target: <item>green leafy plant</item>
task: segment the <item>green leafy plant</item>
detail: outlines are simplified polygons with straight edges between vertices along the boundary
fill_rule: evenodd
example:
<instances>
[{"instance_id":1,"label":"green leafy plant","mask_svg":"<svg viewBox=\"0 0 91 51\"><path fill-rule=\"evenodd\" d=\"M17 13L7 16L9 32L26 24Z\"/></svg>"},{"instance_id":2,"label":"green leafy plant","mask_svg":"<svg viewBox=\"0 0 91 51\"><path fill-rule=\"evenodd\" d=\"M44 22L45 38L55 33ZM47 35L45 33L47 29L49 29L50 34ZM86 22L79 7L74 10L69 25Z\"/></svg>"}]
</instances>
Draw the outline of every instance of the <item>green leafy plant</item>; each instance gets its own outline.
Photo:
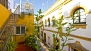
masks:
<instances>
[{"instance_id":1,"label":"green leafy plant","mask_svg":"<svg viewBox=\"0 0 91 51\"><path fill-rule=\"evenodd\" d=\"M31 35L30 33L30 36L26 38L26 44L25 42L26 45L31 47L32 49L36 49L36 51L40 51L40 47L39 43L41 40L42 39L37 39L37 37L41 34L38 32L38 28L42 27L42 24L37 22L43 17L41 9L40 8L38 12L37 10L38 14L35 14L36 20L37 23L33 25L35 26L34 31ZM40 25L40 26L39 27L39 25Z\"/></svg>"},{"instance_id":2,"label":"green leafy plant","mask_svg":"<svg viewBox=\"0 0 91 51\"><path fill-rule=\"evenodd\" d=\"M7 51L14 51L17 47L17 43L15 41L11 40L10 40L8 44Z\"/></svg>"},{"instance_id":3,"label":"green leafy plant","mask_svg":"<svg viewBox=\"0 0 91 51\"><path fill-rule=\"evenodd\" d=\"M29 46L33 49L34 49L35 43L34 39L35 41L34 37L35 38L33 34L29 34L31 35L29 36L24 40L26 41L25 45Z\"/></svg>"},{"instance_id":4,"label":"green leafy plant","mask_svg":"<svg viewBox=\"0 0 91 51\"><path fill-rule=\"evenodd\" d=\"M33 14L29 12L28 15L31 16Z\"/></svg>"},{"instance_id":5,"label":"green leafy plant","mask_svg":"<svg viewBox=\"0 0 91 51\"><path fill-rule=\"evenodd\" d=\"M57 29L56 27L57 31L58 29L58 33L54 33L53 36L54 40L53 45L54 43L54 47L53 48L49 48L50 51L67 51L63 49L65 48L64 47L68 45L67 42L67 41L72 40L74 40L72 38L68 38L68 37L72 31L75 31L77 29L74 29L74 25L68 22L64 22L63 24L63 22L64 19L62 15L61 18L59 20L55 20L56 24ZM59 45L57 41L57 38L58 34L59 34L59 35L61 38L61 49L55 49L57 48L55 47ZM66 25L67 24L71 25L68 27L66 27L66 33L59 33L62 28L65 24ZM73 18L72 19L73 21Z\"/></svg>"},{"instance_id":6,"label":"green leafy plant","mask_svg":"<svg viewBox=\"0 0 91 51\"><path fill-rule=\"evenodd\" d=\"M24 19L25 15L25 13L23 11L20 16L21 19Z\"/></svg>"}]
</instances>

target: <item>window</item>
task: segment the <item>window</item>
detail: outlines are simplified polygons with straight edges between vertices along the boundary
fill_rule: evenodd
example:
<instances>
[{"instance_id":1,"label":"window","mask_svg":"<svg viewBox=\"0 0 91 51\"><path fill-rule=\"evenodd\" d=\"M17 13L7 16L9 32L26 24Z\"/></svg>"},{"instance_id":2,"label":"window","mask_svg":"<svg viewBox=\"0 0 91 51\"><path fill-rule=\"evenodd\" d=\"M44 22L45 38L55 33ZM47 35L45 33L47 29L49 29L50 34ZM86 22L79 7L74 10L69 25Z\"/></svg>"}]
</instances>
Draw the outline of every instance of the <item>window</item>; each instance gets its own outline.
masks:
<instances>
[{"instance_id":1,"label":"window","mask_svg":"<svg viewBox=\"0 0 91 51\"><path fill-rule=\"evenodd\" d=\"M20 34L20 27L16 27L16 34Z\"/></svg>"},{"instance_id":2,"label":"window","mask_svg":"<svg viewBox=\"0 0 91 51\"><path fill-rule=\"evenodd\" d=\"M45 19L45 27L47 27L47 21Z\"/></svg>"},{"instance_id":3,"label":"window","mask_svg":"<svg viewBox=\"0 0 91 51\"><path fill-rule=\"evenodd\" d=\"M59 44L57 45L53 44L53 47L54 45L56 49L60 49L60 39L59 38L55 38L54 37L53 42L57 42Z\"/></svg>"},{"instance_id":4,"label":"window","mask_svg":"<svg viewBox=\"0 0 91 51\"><path fill-rule=\"evenodd\" d=\"M40 32L40 29L38 25L38 32Z\"/></svg>"},{"instance_id":5,"label":"window","mask_svg":"<svg viewBox=\"0 0 91 51\"><path fill-rule=\"evenodd\" d=\"M86 16L85 12L83 8L80 8L76 10L73 15L74 18L73 23L76 23L74 24L79 23L77 24L82 23L80 24L86 23Z\"/></svg>"},{"instance_id":6,"label":"window","mask_svg":"<svg viewBox=\"0 0 91 51\"><path fill-rule=\"evenodd\" d=\"M48 37L48 43L50 46L50 37Z\"/></svg>"},{"instance_id":7,"label":"window","mask_svg":"<svg viewBox=\"0 0 91 51\"><path fill-rule=\"evenodd\" d=\"M26 33L25 26L16 26L16 34L25 34Z\"/></svg>"},{"instance_id":8,"label":"window","mask_svg":"<svg viewBox=\"0 0 91 51\"><path fill-rule=\"evenodd\" d=\"M42 24L43 26L43 21L41 22Z\"/></svg>"},{"instance_id":9,"label":"window","mask_svg":"<svg viewBox=\"0 0 91 51\"><path fill-rule=\"evenodd\" d=\"M59 49L59 43L56 47L56 49ZM58 43L60 42L58 41L60 40L56 39Z\"/></svg>"},{"instance_id":10,"label":"window","mask_svg":"<svg viewBox=\"0 0 91 51\"><path fill-rule=\"evenodd\" d=\"M43 31L41 31L41 35L43 38Z\"/></svg>"},{"instance_id":11,"label":"window","mask_svg":"<svg viewBox=\"0 0 91 51\"><path fill-rule=\"evenodd\" d=\"M52 20L52 26L55 26L55 19L53 15Z\"/></svg>"},{"instance_id":12,"label":"window","mask_svg":"<svg viewBox=\"0 0 91 51\"><path fill-rule=\"evenodd\" d=\"M50 18L48 18L48 26L50 26Z\"/></svg>"}]
</instances>

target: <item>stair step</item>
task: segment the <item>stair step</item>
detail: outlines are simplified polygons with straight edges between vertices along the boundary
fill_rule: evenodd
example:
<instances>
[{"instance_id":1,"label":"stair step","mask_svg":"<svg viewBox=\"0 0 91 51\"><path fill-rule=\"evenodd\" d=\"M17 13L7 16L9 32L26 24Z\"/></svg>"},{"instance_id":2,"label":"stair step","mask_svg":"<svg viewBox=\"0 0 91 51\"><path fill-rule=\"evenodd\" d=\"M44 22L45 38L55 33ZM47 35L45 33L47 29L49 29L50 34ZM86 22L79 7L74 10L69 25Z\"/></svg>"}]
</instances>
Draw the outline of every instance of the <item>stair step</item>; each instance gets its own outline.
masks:
<instances>
[{"instance_id":1,"label":"stair step","mask_svg":"<svg viewBox=\"0 0 91 51\"><path fill-rule=\"evenodd\" d=\"M9 19L13 21L13 18Z\"/></svg>"},{"instance_id":2,"label":"stair step","mask_svg":"<svg viewBox=\"0 0 91 51\"><path fill-rule=\"evenodd\" d=\"M0 40L0 50L3 49L4 45L4 41Z\"/></svg>"},{"instance_id":3,"label":"stair step","mask_svg":"<svg viewBox=\"0 0 91 51\"><path fill-rule=\"evenodd\" d=\"M8 26L9 26L14 23L8 23L7 27Z\"/></svg>"},{"instance_id":4,"label":"stair step","mask_svg":"<svg viewBox=\"0 0 91 51\"><path fill-rule=\"evenodd\" d=\"M9 22L13 22L11 19Z\"/></svg>"},{"instance_id":5,"label":"stair step","mask_svg":"<svg viewBox=\"0 0 91 51\"><path fill-rule=\"evenodd\" d=\"M3 40L0 40L0 44L4 42Z\"/></svg>"},{"instance_id":6,"label":"stair step","mask_svg":"<svg viewBox=\"0 0 91 51\"><path fill-rule=\"evenodd\" d=\"M9 24L6 26L11 26Z\"/></svg>"},{"instance_id":7,"label":"stair step","mask_svg":"<svg viewBox=\"0 0 91 51\"><path fill-rule=\"evenodd\" d=\"M0 40L6 40L6 35L4 35L0 37Z\"/></svg>"},{"instance_id":8,"label":"stair step","mask_svg":"<svg viewBox=\"0 0 91 51\"><path fill-rule=\"evenodd\" d=\"M11 22L7 23L11 25L13 23Z\"/></svg>"}]
</instances>

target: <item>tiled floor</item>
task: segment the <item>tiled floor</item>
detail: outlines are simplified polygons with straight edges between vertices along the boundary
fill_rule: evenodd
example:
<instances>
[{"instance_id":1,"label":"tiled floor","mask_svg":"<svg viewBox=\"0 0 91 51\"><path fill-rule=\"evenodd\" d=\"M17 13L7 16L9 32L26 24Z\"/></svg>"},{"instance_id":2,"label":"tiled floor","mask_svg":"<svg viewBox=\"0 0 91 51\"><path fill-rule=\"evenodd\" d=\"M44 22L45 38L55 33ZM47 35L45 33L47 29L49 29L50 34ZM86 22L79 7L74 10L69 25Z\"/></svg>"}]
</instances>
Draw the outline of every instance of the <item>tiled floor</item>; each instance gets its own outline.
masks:
<instances>
[{"instance_id":1,"label":"tiled floor","mask_svg":"<svg viewBox=\"0 0 91 51\"><path fill-rule=\"evenodd\" d=\"M29 47L24 45L24 43L21 44L20 43L16 49L16 51L34 51Z\"/></svg>"}]
</instances>

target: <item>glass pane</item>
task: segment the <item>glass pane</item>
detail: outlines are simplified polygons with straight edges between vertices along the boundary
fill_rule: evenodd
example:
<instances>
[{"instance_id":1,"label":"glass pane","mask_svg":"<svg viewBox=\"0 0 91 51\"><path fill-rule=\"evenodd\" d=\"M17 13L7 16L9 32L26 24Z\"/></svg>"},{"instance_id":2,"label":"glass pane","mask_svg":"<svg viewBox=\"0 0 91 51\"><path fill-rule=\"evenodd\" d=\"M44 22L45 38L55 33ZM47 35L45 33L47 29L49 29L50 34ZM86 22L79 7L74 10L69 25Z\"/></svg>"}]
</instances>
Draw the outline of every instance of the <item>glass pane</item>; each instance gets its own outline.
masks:
<instances>
[{"instance_id":1,"label":"glass pane","mask_svg":"<svg viewBox=\"0 0 91 51\"><path fill-rule=\"evenodd\" d=\"M81 12L80 15L85 15L85 12Z\"/></svg>"},{"instance_id":2,"label":"glass pane","mask_svg":"<svg viewBox=\"0 0 91 51\"><path fill-rule=\"evenodd\" d=\"M53 25L55 25L55 20L53 20Z\"/></svg>"},{"instance_id":3,"label":"glass pane","mask_svg":"<svg viewBox=\"0 0 91 51\"><path fill-rule=\"evenodd\" d=\"M77 10L76 12L75 10L75 14L79 14L79 10Z\"/></svg>"},{"instance_id":4,"label":"glass pane","mask_svg":"<svg viewBox=\"0 0 91 51\"><path fill-rule=\"evenodd\" d=\"M80 9L80 12L85 12L84 9Z\"/></svg>"},{"instance_id":5,"label":"glass pane","mask_svg":"<svg viewBox=\"0 0 91 51\"><path fill-rule=\"evenodd\" d=\"M48 21L48 25L50 26L50 18Z\"/></svg>"},{"instance_id":6,"label":"glass pane","mask_svg":"<svg viewBox=\"0 0 91 51\"><path fill-rule=\"evenodd\" d=\"M21 27L21 34L25 34L25 27Z\"/></svg>"},{"instance_id":7,"label":"glass pane","mask_svg":"<svg viewBox=\"0 0 91 51\"><path fill-rule=\"evenodd\" d=\"M86 22L86 19L84 18L80 20L82 21L80 22Z\"/></svg>"},{"instance_id":8,"label":"glass pane","mask_svg":"<svg viewBox=\"0 0 91 51\"><path fill-rule=\"evenodd\" d=\"M79 17L82 19L83 18L87 18L85 17L87 16L83 15Z\"/></svg>"},{"instance_id":9,"label":"glass pane","mask_svg":"<svg viewBox=\"0 0 91 51\"><path fill-rule=\"evenodd\" d=\"M75 17L79 15L78 14L74 14Z\"/></svg>"},{"instance_id":10,"label":"glass pane","mask_svg":"<svg viewBox=\"0 0 91 51\"><path fill-rule=\"evenodd\" d=\"M79 17L74 17L74 21L76 19L79 19Z\"/></svg>"},{"instance_id":11,"label":"glass pane","mask_svg":"<svg viewBox=\"0 0 91 51\"><path fill-rule=\"evenodd\" d=\"M20 34L20 27L16 27L16 34Z\"/></svg>"},{"instance_id":12,"label":"glass pane","mask_svg":"<svg viewBox=\"0 0 91 51\"><path fill-rule=\"evenodd\" d=\"M79 19L75 19L74 22L75 23L79 23Z\"/></svg>"},{"instance_id":13,"label":"glass pane","mask_svg":"<svg viewBox=\"0 0 91 51\"><path fill-rule=\"evenodd\" d=\"M43 38L43 31L41 31L41 35Z\"/></svg>"},{"instance_id":14,"label":"glass pane","mask_svg":"<svg viewBox=\"0 0 91 51\"><path fill-rule=\"evenodd\" d=\"M47 24L46 20L45 23L46 24Z\"/></svg>"}]
</instances>

